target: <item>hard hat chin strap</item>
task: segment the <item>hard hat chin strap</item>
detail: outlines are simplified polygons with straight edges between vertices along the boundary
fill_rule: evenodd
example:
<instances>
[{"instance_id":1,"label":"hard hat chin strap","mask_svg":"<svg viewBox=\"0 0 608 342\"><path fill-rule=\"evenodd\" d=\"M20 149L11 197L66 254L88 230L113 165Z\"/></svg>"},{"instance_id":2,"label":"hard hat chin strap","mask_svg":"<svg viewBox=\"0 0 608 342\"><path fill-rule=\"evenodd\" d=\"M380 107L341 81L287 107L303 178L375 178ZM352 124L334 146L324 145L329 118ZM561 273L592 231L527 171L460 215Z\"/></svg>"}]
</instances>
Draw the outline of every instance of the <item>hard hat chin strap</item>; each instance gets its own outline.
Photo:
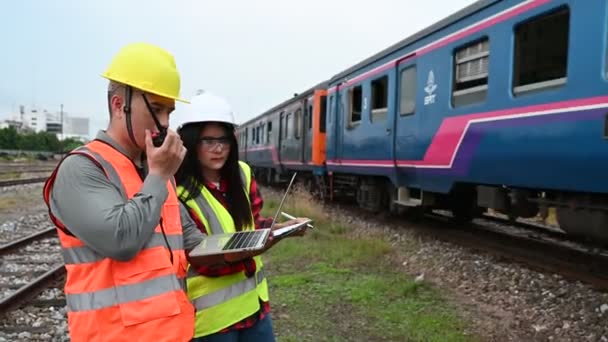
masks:
<instances>
[{"instance_id":1,"label":"hard hat chin strap","mask_svg":"<svg viewBox=\"0 0 608 342\"><path fill-rule=\"evenodd\" d=\"M127 129L130 139L134 145L139 147L135 139L132 126L132 116L131 103L133 92L132 87L127 85L125 88L125 104L123 110L126 115L126 121ZM156 115L153 110L146 96L142 93L143 98L146 106L156 125L159 132L152 135L154 147L160 147L164 141L167 133L167 128L162 126Z\"/></svg>"},{"instance_id":2,"label":"hard hat chin strap","mask_svg":"<svg viewBox=\"0 0 608 342\"><path fill-rule=\"evenodd\" d=\"M141 93L147 108L152 117L159 132L152 135L153 141L153 145L156 147L160 147L164 141L165 138L167 133L167 128L162 126L150 104L145 94Z\"/></svg>"},{"instance_id":3,"label":"hard hat chin strap","mask_svg":"<svg viewBox=\"0 0 608 342\"><path fill-rule=\"evenodd\" d=\"M131 108L132 90L131 86L126 85L125 90L125 104L123 108L124 113L125 111L126 117L126 121L127 129L130 139L134 145L139 147L135 139L132 128Z\"/></svg>"}]
</instances>

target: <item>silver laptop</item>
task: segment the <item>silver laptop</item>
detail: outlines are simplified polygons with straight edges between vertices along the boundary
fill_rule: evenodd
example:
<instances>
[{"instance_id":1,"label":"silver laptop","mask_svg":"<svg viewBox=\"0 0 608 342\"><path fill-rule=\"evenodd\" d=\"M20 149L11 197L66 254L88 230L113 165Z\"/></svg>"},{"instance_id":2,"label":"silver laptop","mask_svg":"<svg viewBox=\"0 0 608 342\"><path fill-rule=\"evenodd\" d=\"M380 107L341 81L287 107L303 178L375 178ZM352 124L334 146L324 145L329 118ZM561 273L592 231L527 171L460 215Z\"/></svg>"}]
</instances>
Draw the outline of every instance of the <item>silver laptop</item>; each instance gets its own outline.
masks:
<instances>
[{"instance_id":1,"label":"silver laptop","mask_svg":"<svg viewBox=\"0 0 608 342\"><path fill-rule=\"evenodd\" d=\"M231 253L254 251L259 250L263 248L270 233L270 228L250 231L242 231L233 233L219 234L214 234L204 237L200 244L195 247L189 254L192 258L203 256Z\"/></svg>"},{"instance_id":2,"label":"silver laptop","mask_svg":"<svg viewBox=\"0 0 608 342\"><path fill-rule=\"evenodd\" d=\"M215 234L205 236L200 244L190 251L189 256L193 258L204 256L251 251L256 251L263 248L280 213L287 195L292 185L297 173L294 173L289 184L277 209L270 228L242 231L233 233Z\"/></svg>"}]
</instances>

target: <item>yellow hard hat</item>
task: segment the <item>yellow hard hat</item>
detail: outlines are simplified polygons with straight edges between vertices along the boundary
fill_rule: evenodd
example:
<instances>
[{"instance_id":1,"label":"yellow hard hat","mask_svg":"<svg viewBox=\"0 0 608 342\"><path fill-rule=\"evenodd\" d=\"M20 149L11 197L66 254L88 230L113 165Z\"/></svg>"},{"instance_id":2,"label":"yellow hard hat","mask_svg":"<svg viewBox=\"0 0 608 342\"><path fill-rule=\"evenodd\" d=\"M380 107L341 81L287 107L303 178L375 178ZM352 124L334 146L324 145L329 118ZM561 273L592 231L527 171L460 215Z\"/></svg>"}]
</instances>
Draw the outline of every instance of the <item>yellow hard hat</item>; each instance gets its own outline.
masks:
<instances>
[{"instance_id":1,"label":"yellow hard hat","mask_svg":"<svg viewBox=\"0 0 608 342\"><path fill-rule=\"evenodd\" d=\"M187 103L188 101L179 98L180 86L180 77L173 56L165 50L157 46L146 43L134 43L123 47L113 59L107 70L103 73L103 77L116 82L131 86L149 93Z\"/></svg>"}]
</instances>

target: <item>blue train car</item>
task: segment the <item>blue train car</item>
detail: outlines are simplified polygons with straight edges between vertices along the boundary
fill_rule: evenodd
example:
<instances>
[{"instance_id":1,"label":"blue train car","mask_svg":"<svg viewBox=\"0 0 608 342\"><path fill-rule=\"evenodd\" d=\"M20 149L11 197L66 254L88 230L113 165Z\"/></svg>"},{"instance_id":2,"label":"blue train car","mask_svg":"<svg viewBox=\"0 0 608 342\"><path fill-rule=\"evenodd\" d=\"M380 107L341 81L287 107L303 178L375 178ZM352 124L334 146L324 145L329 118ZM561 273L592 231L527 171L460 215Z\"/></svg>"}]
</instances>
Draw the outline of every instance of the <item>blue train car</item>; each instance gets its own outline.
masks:
<instances>
[{"instance_id":1,"label":"blue train car","mask_svg":"<svg viewBox=\"0 0 608 342\"><path fill-rule=\"evenodd\" d=\"M330 196L341 193L354 195L361 206L373 210L389 209L398 212L402 207L447 208L459 219L468 220L485 208L492 208L513 217L532 217L548 206L555 207L561 228L572 234L608 240L608 182L603 178L608 166L608 1L545 0L481 0L464 9L330 78L327 91L326 173L323 181Z\"/></svg>"},{"instance_id":2,"label":"blue train car","mask_svg":"<svg viewBox=\"0 0 608 342\"><path fill-rule=\"evenodd\" d=\"M237 131L239 138L240 159L246 161L253 169L257 177L269 183L285 180L288 173L295 171L301 172L303 176L298 179L312 181L312 174L325 175L325 134L326 108L326 82L323 82L291 98L246 122L240 125Z\"/></svg>"},{"instance_id":3,"label":"blue train car","mask_svg":"<svg viewBox=\"0 0 608 342\"><path fill-rule=\"evenodd\" d=\"M514 216L533 217L542 205L555 205L563 229L586 235L605 235L606 212L596 204L605 203L608 185L603 175L608 166L608 153L606 123L608 85L606 81L607 15L606 1L535 0L489 1L478 2L421 32L334 76L329 83L327 169L334 175L357 175L356 183L363 186L357 197L363 206L376 207L388 187L390 205L446 207L462 218L471 218L480 207L494 208Z\"/></svg>"}]
</instances>

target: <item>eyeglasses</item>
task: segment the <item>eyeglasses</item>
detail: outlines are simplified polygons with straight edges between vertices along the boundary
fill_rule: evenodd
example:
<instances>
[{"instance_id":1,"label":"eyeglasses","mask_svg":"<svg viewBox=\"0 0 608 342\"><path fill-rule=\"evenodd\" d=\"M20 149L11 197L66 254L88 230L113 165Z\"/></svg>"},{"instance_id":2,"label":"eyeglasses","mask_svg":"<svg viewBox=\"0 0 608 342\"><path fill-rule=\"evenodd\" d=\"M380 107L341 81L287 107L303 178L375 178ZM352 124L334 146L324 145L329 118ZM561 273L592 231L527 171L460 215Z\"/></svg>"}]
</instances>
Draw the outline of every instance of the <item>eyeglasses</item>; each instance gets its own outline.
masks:
<instances>
[{"instance_id":1,"label":"eyeglasses","mask_svg":"<svg viewBox=\"0 0 608 342\"><path fill-rule=\"evenodd\" d=\"M221 150L230 146L231 142L229 138L227 137L217 137L219 138L211 137L204 137L199 140L202 147L207 150L215 150L219 145L221 148Z\"/></svg>"}]
</instances>

